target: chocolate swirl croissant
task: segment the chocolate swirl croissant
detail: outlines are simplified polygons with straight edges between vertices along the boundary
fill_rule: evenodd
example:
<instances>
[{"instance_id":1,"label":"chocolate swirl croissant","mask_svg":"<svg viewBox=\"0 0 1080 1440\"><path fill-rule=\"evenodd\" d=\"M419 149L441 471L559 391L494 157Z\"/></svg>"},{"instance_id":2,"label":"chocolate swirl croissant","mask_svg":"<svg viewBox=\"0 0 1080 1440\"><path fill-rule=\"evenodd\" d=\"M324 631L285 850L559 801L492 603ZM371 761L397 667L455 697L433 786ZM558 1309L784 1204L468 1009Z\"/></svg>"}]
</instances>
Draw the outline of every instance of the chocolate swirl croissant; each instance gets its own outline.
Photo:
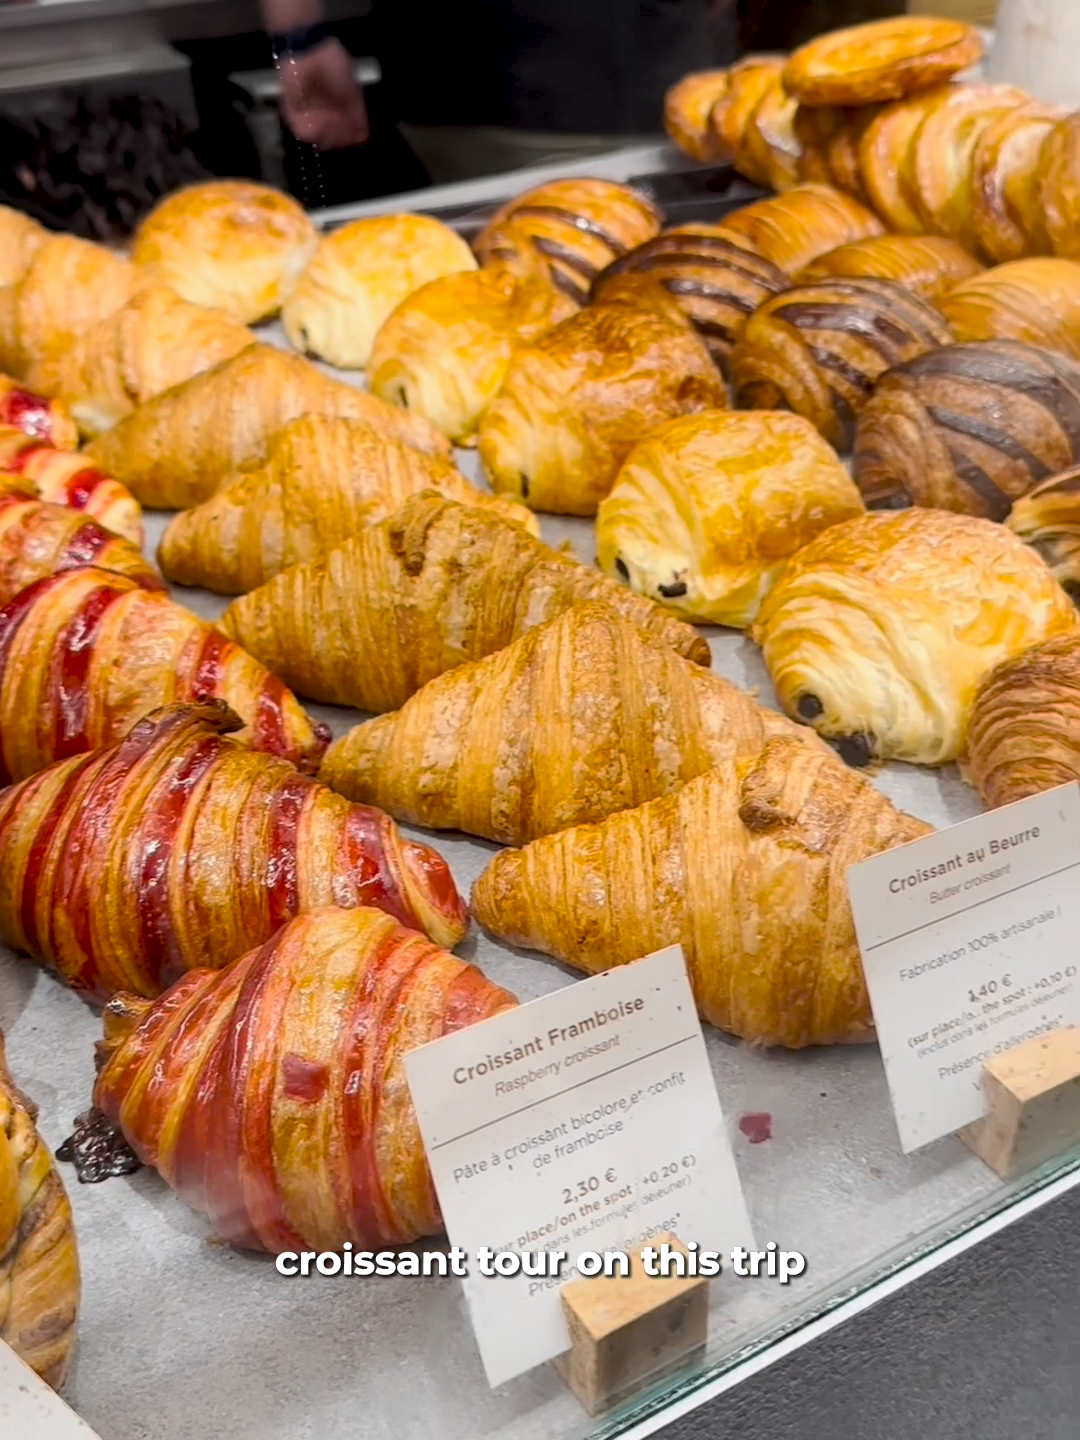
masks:
<instances>
[{"instance_id":1,"label":"chocolate swirl croissant","mask_svg":"<svg viewBox=\"0 0 1080 1440\"><path fill-rule=\"evenodd\" d=\"M1080 779L1080 637L1068 634L1040 643L1003 662L986 676L975 698L969 732L966 768L986 807L993 808Z\"/></svg>"},{"instance_id":2,"label":"chocolate swirl croissant","mask_svg":"<svg viewBox=\"0 0 1080 1440\"><path fill-rule=\"evenodd\" d=\"M42 500L76 510L141 548L144 536L141 507L124 485L88 463L83 455L30 437L21 430L0 426L0 475L29 481Z\"/></svg>"},{"instance_id":3,"label":"chocolate swirl croissant","mask_svg":"<svg viewBox=\"0 0 1080 1440\"><path fill-rule=\"evenodd\" d=\"M750 314L770 296L787 288L791 281L774 263L733 240L720 225L692 224L665 231L611 263L593 282L589 300L602 304L619 276L642 275L656 279L673 297L692 322L721 371L726 374L732 348L741 335Z\"/></svg>"},{"instance_id":4,"label":"chocolate swirl croissant","mask_svg":"<svg viewBox=\"0 0 1080 1440\"><path fill-rule=\"evenodd\" d=\"M1080 598L1080 468L1073 467L1043 481L1015 502L1005 522L1011 530L1040 554L1062 586L1076 599Z\"/></svg>"},{"instance_id":5,"label":"chocolate swirl croissant","mask_svg":"<svg viewBox=\"0 0 1080 1440\"><path fill-rule=\"evenodd\" d=\"M443 859L426 845L404 840L387 815L345 801L280 759L250 750L228 735L239 723L220 701L197 706L169 706L138 722L119 745L60 762L0 794L0 866L8 880L0 896L0 938L55 969L70 986L100 998L124 990L153 997L189 969L221 967L267 939L291 916L327 905L374 905L447 947L458 943L467 928L465 908Z\"/></svg>"},{"instance_id":6,"label":"chocolate swirl croissant","mask_svg":"<svg viewBox=\"0 0 1080 1440\"><path fill-rule=\"evenodd\" d=\"M73 1345L80 1297L80 1270L70 1204L53 1160L36 1127L36 1110L14 1085L6 1067L3 1038L0 1033L0 1341L6 1342L33 1370L54 1387L63 1383Z\"/></svg>"},{"instance_id":7,"label":"chocolate swirl croissant","mask_svg":"<svg viewBox=\"0 0 1080 1440\"><path fill-rule=\"evenodd\" d=\"M592 974L636 959L642 954L681 942L699 1011L712 1025L754 1042L792 1048L873 1039L872 1021L844 879L848 866L928 833L930 827L896 810L882 793L826 753L777 737L753 757L720 764L667 797L496 855L473 887L472 908L479 921L500 940L544 952Z\"/></svg>"},{"instance_id":8,"label":"chocolate swirl croissant","mask_svg":"<svg viewBox=\"0 0 1080 1440\"><path fill-rule=\"evenodd\" d=\"M934 235L884 235L850 243L819 257L797 278L803 282L841 278L873 278L892 281L917 294L934 306L959 284L980 273L983 267L954 240Z\"/></svg>"},{"instance_id":9,"label":"chocolate swirl croissant","mask_svg":"<svg viewBox=\"0 0 1080 1440\"><path fill-rule=\"evenodd\" d=\"M870 508L902 508L913 504L1005 520L1012 502L1042 480L1080 461L1080 366L1064 356L1012 341L960 343L927 353L883 376L860 417L854 447L853 474Z\"/></svg>"},{"instance_id":10,"label":"chocolate swirl croissant","mask_svg":"<svg viewBox=\"0 0 1080 1440\"><path fill-rule=\"evenodd\" d=\"M293 567L233 603L221 619L223 630L308 697L380 713L398 709L421 686L455 666L494 653L534 627L576 605L591 600L602 601L650 635L698 664L710 664L709 644L692 627L666 614L659 606L491 514L427 493L410 499L391 520L365 529L317 562Z\"/></svg>"},{"instance_id":11,"label":"chocolate swirl croissant","mask_svg":"<svg viewBox=\"0 0 1080 1440\"><path fill-rule=\"evenodd\" d=\"M40 579L16 595L0 612L0 784L24 779L56 761L118 742L136 720L165 704L220 700L231 706L246 726L239 738L259 749L314 771L330 738L328 728L313 723L284 684L217 629L137 579L85 565Z\"/></svg>"},{"instance_id":12,"label":"chocolate swirl croissant","mask_svg":"<svg viewBox=\"0 0 1080 1440\"><path fill-rule=\"evenodd\" d=\"M263 944L218 972L189 973L156 1004L121 994L107 1007L94 1100L146 1165L152 1165L187 1204L208 1216L220 1237L240 1247L276 1252L401 1244L441 1231L442 1225L402 1062L405 1052L511 1008L517 1001L473 968L376 910L323 908L294 919Z\"/></svg>"},{"instance_id":13,"label":"chocolate swirl croissant","mask_svg":"<svg viewBox=\"0 0 1080 1440\"><path fill-rule=\"evenodd\" d=\"M885 370L952 341L949 329L932 305L894 283L868 278L847 278L797 285L766 302L751 317L732 355L731 366L737 404L750 409L789 409L807 418L838 451L851 447L856 418L872 394L875 381Z\"/></svg>"},{"instance_id":14,"label":"chocolate swirl croissant","mask_svg":"<svg viewBox=\"0 0 1080 1440\"><path fill-rule=\"evenodd\" d=\"M941 302L940 309L958 341L1016 340L1060 353L1080 362L1080 262L1050 257L1017 260L994 267L961 283Z\"/></svg>"}]
</instances>

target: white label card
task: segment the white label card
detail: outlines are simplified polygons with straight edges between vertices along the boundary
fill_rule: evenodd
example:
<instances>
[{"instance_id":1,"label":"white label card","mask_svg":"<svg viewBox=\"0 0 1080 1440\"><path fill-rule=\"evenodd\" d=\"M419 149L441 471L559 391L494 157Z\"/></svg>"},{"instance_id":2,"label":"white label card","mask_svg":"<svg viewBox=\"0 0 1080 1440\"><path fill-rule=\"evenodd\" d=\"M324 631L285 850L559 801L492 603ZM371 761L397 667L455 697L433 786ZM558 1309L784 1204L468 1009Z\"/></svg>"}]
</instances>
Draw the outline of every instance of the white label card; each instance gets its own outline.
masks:
<instances>
[{"instance_id":1,"label":"white label card","mask_svg":"<svg viewBox=\"0 0 1080 1440\"><path fill-rule=\"evenodd\" d=\"M746 1209L680 947L676 947L571 986L411 1052L405 1058L410 1086L449 1238L467 1254L466 1298L489 1383L495 1386L569 1349L559 1292L583 1251L630 1250L665 1230L716 1251L753 1245ZM564 1252L562 1273L544 1277L483 1275L475 1259L484 1247L493 1252Z\"/></svg>"},{"instance_id":2,"label":"white label card","mask_svg":"<svg viewBox=\"0 0 1080 1440\"><path fill-rule=\"evenodd\" d=\"M982 815L856 865L847 874L857 934L902 1148L907 1153L979 1119L984 1113L982 1062L1038 1035L1066 1025L1080 1025L1080 786L1073 783Z\"/></svg>"}]
</instances>

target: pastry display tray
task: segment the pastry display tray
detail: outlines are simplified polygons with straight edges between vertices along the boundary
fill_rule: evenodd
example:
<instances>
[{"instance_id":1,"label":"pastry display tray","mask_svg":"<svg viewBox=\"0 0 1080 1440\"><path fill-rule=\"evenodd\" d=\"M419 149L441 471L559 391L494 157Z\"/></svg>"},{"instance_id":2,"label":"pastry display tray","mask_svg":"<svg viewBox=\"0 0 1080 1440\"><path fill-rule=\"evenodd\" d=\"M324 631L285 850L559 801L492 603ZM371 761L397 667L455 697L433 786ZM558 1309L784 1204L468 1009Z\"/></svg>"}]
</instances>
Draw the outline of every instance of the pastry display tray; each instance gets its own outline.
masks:
<instances>
[{"instance_id":1,"label":"pastry display tray","mask_svg":"<svg viewBox=\"0 0 1080 1440\"><path fill-rule=\"evenodd\" d=\"M215 1241L205 1219L189 1210L151 1170L86 1187L62 1166L74 1208L83 1272L83 1300L76 1357L64 1397L104 1440L403 1440L434 1435L441 1440L559 1440L617 1433L644 1416L660 1417L673 1394L684 1393L1009 1203L1014 1194L952 1137L907 1158L900 1151L879 1054L873 1045L791 1053L758 1049L705 1027L707 1047L758 1242L774 1241L807 1256L807 1272L789 1286L726 1276L712 1286L709 1351L703 1364L599 1422L590 1421L552 1368L545 1366L492 1392L487 1386L457 1279L281 1277L268 1256L243 1253ZM40 1107L40 1128L55 1150L91 1097L100 1015L32 963L0 950L0 1017L13 1076ZM939 827L976 814L977 798L956 771L890 765L873 777L895 803ZM474 929L458 951L525 1002L575 981L576 973L551 960L507 948ZM715 669L774 703L758 648L736 631L709 631ZM431 835L465 893L497 847L453 834ZM592 523L542 516L544 538L593 560ZM211 619L226 602L207 593L175 588L176 598ZM361 718L358 712L310 706L338 734ZM168 517L148 513L148 553L152 553ZM478 479L475 454L459 452L461 469Z\"/></svg>"}]
</instances>

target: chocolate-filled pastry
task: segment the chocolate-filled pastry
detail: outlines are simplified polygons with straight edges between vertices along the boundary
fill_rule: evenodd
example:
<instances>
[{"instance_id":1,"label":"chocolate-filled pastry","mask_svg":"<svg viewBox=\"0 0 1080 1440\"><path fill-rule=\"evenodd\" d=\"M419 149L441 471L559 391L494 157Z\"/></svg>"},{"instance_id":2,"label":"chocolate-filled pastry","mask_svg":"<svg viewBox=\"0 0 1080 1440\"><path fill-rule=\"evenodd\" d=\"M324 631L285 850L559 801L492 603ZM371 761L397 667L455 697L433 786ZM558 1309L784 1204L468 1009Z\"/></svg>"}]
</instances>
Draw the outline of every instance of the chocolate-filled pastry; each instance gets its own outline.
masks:
<instances>
[{"instance_id":1,"label":"chocolate-filled pastry","mask_svg":"<svg viewBox=\"0 0 1080 1440\"><path fill-rule=\"evenodd\" d=\"M882 376L858 423L852 472L870 508L897 508L919 505L1005 520L1012 502L1039 482L1080 461L1080 366L1063 356L1011 341L958 344L930 352Z\"/></svg>"},{"instance_id":2,"label":"chocolate-filled pastry","mask_svg":"<svg viewBox=\"0 0 1080 1440\"><path fill-rule=\"evenodd\" d=\"M709 123L714 104L723 102L730 88L730 77L727 68L689 73L667 90L664 99L663 119L667 134L676 145L694 159L706 163L719 159L722 153L719 139Z\"/></svg>"},{"instance_id":3,"label":"chocolate-filled pastry","mask_svg":"<svg viewBox=\"0 0 1080 1440\"><path fill-rule=\"evenodd\" d=\"M746 55L728 70L728 83L726 91L714 103L709 119L710 127L716 136L721 154L731 157L736 155L744 131L752 115L766 92L779 77L786 62L786 56L764 54Z\"/></svg>"},{"instance_id":4,"label":"chocolate-filled pastry","mask_svg":"<svg viewBox=\"0 0 1080 1440\"><path fill-rule=\"evenodd\" d=\"M964 751L968 721L978 684L994 665L1051 636L1080 633L1080 617L1043 561L1006 528L985 520L936 510L914 509L898 514L870 514L830 527L797 553L765 600L751 636L760 643L782 707L837 743L842 757L854 764L894 758L933 766L957 759Z\"/></svg>"},{"instance_id":5,"label":"chocolate-filled pastry","mask_svg":"<svg viewBox=\"0 0 1080 1440\"><path fill-rule=\"evenodd\" d=\"M1060 785L1080 780L1080 637L1070 634L1042 642L1001 663L983 679L974 702L968 737L967 772L987 808L995 808Z\"/></svg>"},{"instance_id":6,"label":"chocolate-filled pastry","mask_svg":"<svg viewBox=\"0 0 1080 1440\"><path fill-rule=\"evenodd\" d=\"M609 574L625 576L632 588L688 619L740 627L750 624L789 556L827 526L863 512L860 494L833 450L803 417L783 412L708 412L667 422L634 448L598 512L596 534L599 565Z\"/></svg>"},{"instance_id":7,"label":"chocolate-filled pastry","mask_svg":"<svg viewBox=\"0 0 1080 1440\"><path fill-rule=\"evenodd\" d=\"M1080 263L1071 260L1042 257L1015 261L989 269L958 286L939 306L958 341L1015 340L1055 351L1080 361Z\"/></svg>"},{"instance_id":8,"label":"chocolate-filled pastry","mask_svg":"<svg viewBox=\"0 0 1080 1440\"><path fill-rule=\"evenodd\" d=\"M735 152L735 167L745 178L779 192L793 188L800 180L801 143L794 129L794 117L798 107L797 102L785 89L778 75L765 90L745 125Z\"/></svg>"},{"instance_id":9,"label":"chocolate-filled pastry","mask_svg":"<svg viewBox=\"0 0 1080 1440\"><path fill-rule=\"evenodd\" d=\"M976 63L983 54L983 43L975 27L948 19L913 15L888 18L833 31L820 36L793 52L783 73L787 88L804 104L859 106L897 99L943 81Z\"/></svg>"},{"instance_id":10,"label":"chocolate-filled pastry","mask_svg":"<svg viewBox=\"0 0 1080 1440\"><path fill-rule=\"evenodd\" d=\"M787 288L791 280L776 265L732 239L722 226L702 223L684 225L664 232L611 263L594 281L589 299L594 303L606 303L617 280L632 275L649 275L661 283L689 317L721 371L726 374L731 351L751 314L765 299Z\"/></svg>"},{"instance_id":11,"label":"chocolate-filled pastry","mask_svg":"<svg viewBox=\"0 0 1080 1440\"><path fill-rule=\"evenodd\" d=\"M971 184L974 232L981 251L997 264L1029 256L1051 253L1052 245L1046 227L1041 191L1043 174L1042 157L1044 141L1065 112L1062 108L1033 102L1004 112L980 132L971 161Z\"/></svg>"},{"instance_id":12,"label":"chocolate-filled pastry","mask_svg":"<svg viewBox=\"0 0 1080 1440\"><path fill-rule=\"evenodd\" d=\"M1073 467L1043 481L1015 502L1006 520L1008 527L1041 555L1060 583L1075 599L1080 602L1080 467Z\"/></svg>"},{"instance_id":13,"label":"chocolate-filled pastry","mask_svg":"<svg viewBox=\"0 0 1080 1440\"><path fill-rule=\"evenodd\" d=\"M858 148L858 164L860 176L871 207L885 222L890 231L916 236L926 229L914 194L911 157L915 138L923 121L932 109L944 99L962 94L966 87L954 84L937 86L884 106L871 119L860 138Z\"/></svg>"},{"instance_id":14,"label":"chocolate-filled pastry","mask_svg":"<svg viewBox=\"0 0 1080 1440\"><path fill-rule=\"evenodd\" d=\"M821 255L847 242L883 233L884 227L872 213L850 197L827 185L802 184L780 195L756 202L726 217L721 228L738 244L746 245L771 261L787 274L794 275Z\"/></svg>"},{"instance_id":15,"label":"chocolate-filled pastry","mask_svg":"<svg viewBox=\"0 0 1080 1440\"><path fill-rule=\"evenodd\" d=\"M727 407L726 388L705 347L689 325L625 305L597 306L583 310L519 352L509 367L502 390L480 419L479 451L495 492L512 496L537 510L590 516L610 488L618 468L636 443L663 421L681 415Z\"/></svg>"},{"instance_id":16,"label":"chocolate-filled pastry","mask_svg":"<svg viewBox=\"0 0 1080 1440\"><path fill-rule=\"evenodd\" d=\"M950 331L932 305L897 284L868 277L819 281L794 287L766 302L752 316L732 354L731 369L737 404L742 408L790 409L810 420L839 451L851 447L856 418L872 394L875 380L887 369L951 341Z\"/></svg>"},{"instance_id":17,"label":"chocolate-filled pastry","mask_svg":"<svg viewBox=\"0 0 1080 1440\"><path fill-rule=\"evenodd\" d=\"M895 282L934 305L959 284L980 272L983 267L956 242L945 237L931 236L884 235L844 245L816 260L797 277L801 281L814 281L835 278L875 278Z\"/></svg>"},{"instance_id":18,"label":"chocolate-filled pastry","mask_svg":"<svg viewBox=\"0 0 1080 1440\"><path fill-rule=\"evenodd\" d=\"M1042 178L1040 198L1047 233L1054 253L1067 258L1080 258L1080 114L1074 113L1061 120L1044 139L1040 159Z\"/></svg>"},{"instance_id":19,"label":"chocolate-filled pastry","mask_svg":"<svg viewBox=\"0 0 1080 1440\"><path fill-rule=\"evenodd\" d=\"M645 196L627 186L604 180L584 178L554 181L524 193L502 207L478 236L473 247L484 265L500 264L518 274L536 274L538 254L551 283L580 305L586 303L590 284L602 268L660 231L663 216Z\"/></svg>"}]
</instances>

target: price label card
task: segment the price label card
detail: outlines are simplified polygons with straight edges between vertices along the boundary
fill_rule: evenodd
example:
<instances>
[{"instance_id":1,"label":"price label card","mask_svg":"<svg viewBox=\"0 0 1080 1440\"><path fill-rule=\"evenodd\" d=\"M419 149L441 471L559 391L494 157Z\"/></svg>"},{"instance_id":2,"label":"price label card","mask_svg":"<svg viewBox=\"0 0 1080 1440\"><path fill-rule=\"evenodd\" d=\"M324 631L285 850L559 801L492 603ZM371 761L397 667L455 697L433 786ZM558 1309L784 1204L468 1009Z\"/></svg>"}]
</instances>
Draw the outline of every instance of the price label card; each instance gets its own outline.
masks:
<instances>
[{"instance_id":1,"label":"price label card","mask_svg":"<svg viewBox=\"0 0 1080 1440\"><path fill-rule=\"evenodd\" d=\"M907 1153L979 1119L984 1113L981 1073L984 1060L1063 1025L1080 1025L1080 944L1080 785L1070 784L982 815L856 865L847 874L857 934L902 1147Z\"/></svg>"},{"instance_id":2,"label":"price label card","mask_svg":"<svg viewBox=\"0 0 1080 1440\"><path fill-rule=\"evenodd\" d=\"M449 1238L467 1254L464 1290L488 1379L493 1387L569 1349L559 1294L583 1252L629 1251L665 1230L715 1251L753 1244L746 1209L680 947L593 977L413 1051L404 1062ZM510 1273L519 1261L538 1274Z\"/></svg>"}]
</instances>

